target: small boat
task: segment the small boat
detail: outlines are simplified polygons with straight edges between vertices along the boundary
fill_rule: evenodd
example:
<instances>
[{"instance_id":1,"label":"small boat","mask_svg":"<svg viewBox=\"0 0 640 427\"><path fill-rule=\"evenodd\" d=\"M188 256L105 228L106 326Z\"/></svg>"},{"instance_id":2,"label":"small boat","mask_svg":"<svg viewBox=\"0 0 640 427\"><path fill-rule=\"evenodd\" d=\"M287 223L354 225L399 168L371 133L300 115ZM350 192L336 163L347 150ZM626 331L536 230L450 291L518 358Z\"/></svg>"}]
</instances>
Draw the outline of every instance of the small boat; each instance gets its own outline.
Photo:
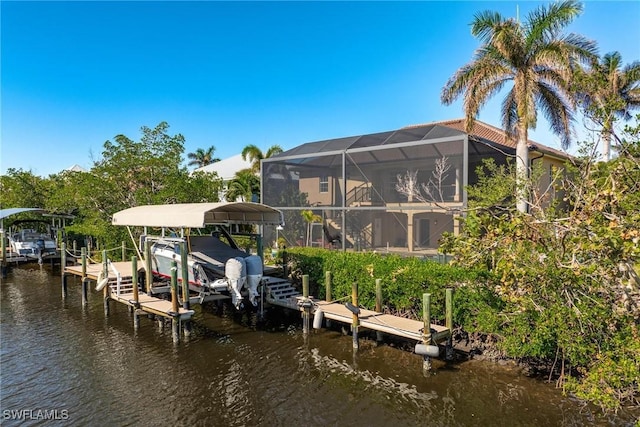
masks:
<instances>
[{"instance_id":1,"label":"small boat","mask_svg":"<svg viewBox=\"0 0 640 427\"><path fill-rule=\"evenodd\" d=\"M282 214L279 210L257 203L235 202L233 203L202 203L140 206L123 210L113 215L112 224L117 225L144 227L144 232L137 243L140 255L145 254L143 249L147 241L150 248L152 269L154 276L166 279L171 277L173 261L177 264L177 278L182 283L182 248L187 248L188 282L190 291L198 293L203 300L210 295L229 295L235 308L242 308L245 296L253 306L258 306L258 285L275 269L264 266L260 256L243 251L232 238L229 228L234 225L269 226L282 225ZM161 236L153 236L146 233L149 227L161 228ZM201 230L206 228L210 231L206 235L192 234L192 230ZM261 239L260 234L250 234L253 238Z\"/></svg>"},{"instance_id":2,"label":"small boat","mask_svg":"<svg viewBox=\"0 0 640 427\"><path fill-rule=\"evenodd\" d=\"M57 246L55 240L45 233L39 232L34 229L25 228L9 234L9 244L12 251L16 254L42 262L43 259L57 255Z\"/></svg>"}]
</instances>

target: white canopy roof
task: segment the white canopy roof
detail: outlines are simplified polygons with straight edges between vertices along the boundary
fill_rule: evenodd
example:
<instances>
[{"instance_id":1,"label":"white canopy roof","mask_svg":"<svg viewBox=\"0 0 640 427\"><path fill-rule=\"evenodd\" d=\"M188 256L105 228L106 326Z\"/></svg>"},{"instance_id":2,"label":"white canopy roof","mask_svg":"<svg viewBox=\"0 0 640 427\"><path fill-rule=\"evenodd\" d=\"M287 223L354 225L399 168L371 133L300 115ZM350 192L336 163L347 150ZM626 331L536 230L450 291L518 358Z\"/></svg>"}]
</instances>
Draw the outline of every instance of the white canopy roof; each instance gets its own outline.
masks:
<instances>
[{"instance_id":1,"label":"white canopy roof","mask_svg":"<svg viewBox=\"0 0 640 427\"><path fill-rule=\"evenodd\" d=\"M120 211L113 214L112 225L187 228L201 228L211 224L245 224L268 225L282 225L282 212L269 206L257 203L241 202L234 203L198 203L138 206Z\"/></svg>"},{"instance_id":2,"label":"white canopy roof","mask_svg":"<svg viewBox=\"0 0 640 427\"><path fill-rule=\"evenodd\" d=\"M37 208L9 208L5 209L1 209L0 212L0 219L1 219L20 213L30 211L34 211L43 212L44 210L45 209Z\"/></svg>"}]
</instances>

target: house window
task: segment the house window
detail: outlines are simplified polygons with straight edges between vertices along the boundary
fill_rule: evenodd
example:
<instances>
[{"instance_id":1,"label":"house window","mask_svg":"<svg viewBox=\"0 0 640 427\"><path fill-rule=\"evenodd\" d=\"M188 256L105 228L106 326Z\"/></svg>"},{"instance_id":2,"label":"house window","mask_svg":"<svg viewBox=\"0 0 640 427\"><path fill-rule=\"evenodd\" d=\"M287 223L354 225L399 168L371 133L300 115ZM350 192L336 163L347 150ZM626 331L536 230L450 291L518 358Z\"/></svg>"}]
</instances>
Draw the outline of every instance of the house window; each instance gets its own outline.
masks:
<instances>
[{"instance_id":1,"label":"house window","mask_svg":"<svg viewBox=\"0 0 640 427\"><path fill-rule=\"evenodd\" d=\"M327 193L329 190L329 180L327 175L321 175L319 179L319 192L322 193Z\"/></svg>"}]
</instances>

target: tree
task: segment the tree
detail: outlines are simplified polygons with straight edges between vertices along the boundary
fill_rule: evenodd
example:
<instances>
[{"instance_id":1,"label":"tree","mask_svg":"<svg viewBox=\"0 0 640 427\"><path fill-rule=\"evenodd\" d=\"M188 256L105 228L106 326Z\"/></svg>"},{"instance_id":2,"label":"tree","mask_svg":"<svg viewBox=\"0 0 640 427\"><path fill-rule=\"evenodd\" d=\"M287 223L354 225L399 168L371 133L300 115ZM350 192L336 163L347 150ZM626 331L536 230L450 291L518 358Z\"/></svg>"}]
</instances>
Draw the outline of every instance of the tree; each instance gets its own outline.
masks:
<instances>
[{"instance_id":1,"label":"tree","mask_svg":"<svg viewBox=\"0 0 640 427\"><path fill-rule=\"evenodd\" d=\"M239 199L242 201L253 201L253 195L258 195L260 191L260 179L255 174L252 169L242 169L236 173L233 179L228 182L225 198L229 201L235 201Z\"/></svg>"},{"instance_id":2,"label":"tree","mask_svg":"<svg viewBox=\"0 0 640 427\"><path fill-rule=\"evenodd\" d=\"M617 52L609 52L597 61L588 69L584 70L580 67L576 71L576 84L579 102L588 116L602 128L603 142L602 152L605 162L610 159L611 140L615 133L614 124L619 118L626 121L632 118L630 111L640 108L640 61L636 61L623 67L621 54Z\"/></svg>"},{"instance_id":3,"label":"tree","mask_svg":"<svg viewBox=\"0 0 640 427\"><path fill-rule=\"evenodd\" d=\"M310 246L312 235L312 223L320 223L323 221L321 216L316 214L311 210L302 210L301 214L304 220L307 224L306 231L306 246Z\"/></svg>"},{"instance_id":4,"label":"tree","mask_svg":"<svg viewBox=\"0 0 640 427\"><path fill-rule=\"evenodd\" d=\"M485 286L503 301L504 307L487 318L489 328L482 331L498 336L500 348L509 356L519 358L531 357L549 361L558 384L580 397L614 410L623 402L636 403L640 371L640 332L637 321L640 315L640 280L638 268L640 257L640 156L640 120L634 128L626 128L621 141L621 155L612 161L598 163L586 156L567 174L560 172L553 176L553 185L564 194L568 205L538 202L532 197L532 213L523 217L499 206L516 180L506 165L484 164L485 173L479 172L478 184L469 189L469 212L463 220L462 232L457 237L447 233L440 249L454 256L454 263L464 266L489 270ZM602 141L594 139L580 148L585 153L591 153Z\"/></svg>"},{"instance_id":5,"label":"tree","mask_svg":"<svg viewBox=\"0 0 640 427\"><path fill-rule=\"evenodd\" d=\"M189 160L188 166L197 166L198 168L203 167L221 160L218 158L214 158L213 156L216 149L214 146L210 146L207 150L201 149L203 148L198 148L195 152L186 154Z\"/></svg>"},{"instance_id":6,"label":"tree","mask_svg":"<svg viewBox=\"0 0 640 427\"><path fill-rule=\"evenodd\" d=\"M564 35L560 32L582 12L582 5L573 0L566 0L537 9L529 14L525 23L505 18L498 13L487 11L475 15L472 26L472 34L480 39L482 44L477 50L473 60L456 71L443 88L441 98L444 104L450 105L463 93L466 132L471 132L475 119L483 105L509 82L514 82L502 103L502 125L508 137L516 140L516 169L519 180L517 188L517 207L520 212L527 212L527 190L523 185L529 169L528 143L528 130L536 127L538 105L548 120L553 131L561 136L562 146L566 148L570 144L571 125L573 118L573 98L570 88L572 64L593 58L596 51L595 43L577 34Z\"/></svg>"},{"instance_id":7,"label":"tree","mask_svg":"<svg viewBox=\"0 0 640 427\"><path fill-rule=\"evenodd\" d=\"M284 151L282 149L279 145L274 145L270 147L267 151L263 153L256 145L250 144L243 149L241 154L243 159L252 162L251 169L254 173L258 173L260 170L260 161L263 159L269 158Z\"/></svg>"}]
</instances>

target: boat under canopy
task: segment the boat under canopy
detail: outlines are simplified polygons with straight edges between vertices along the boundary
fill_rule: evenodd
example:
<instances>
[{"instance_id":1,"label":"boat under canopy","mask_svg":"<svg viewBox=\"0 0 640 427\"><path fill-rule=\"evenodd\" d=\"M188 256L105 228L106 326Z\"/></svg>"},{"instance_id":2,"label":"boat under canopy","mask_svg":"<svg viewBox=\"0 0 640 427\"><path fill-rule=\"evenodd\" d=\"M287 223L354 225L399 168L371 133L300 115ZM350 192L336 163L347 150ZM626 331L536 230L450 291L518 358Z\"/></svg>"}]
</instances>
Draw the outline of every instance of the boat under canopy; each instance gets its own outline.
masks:
<instances>
[{"instance_id":1,"label":"boat under canopy","mask_svg":"<svg viewBox=\"0 0 640 427\"><path fill-rule=\"evenodd\" d=\"M283 225L282 215L280 211L263 204L247 202L238 202L226 203L194 203L159 205L147 205L130 208L114 213L112 221L112 225L181 228L203 228L208 225L217 224L244 224L267 225Z\"/></svg>"}]
</instances>

